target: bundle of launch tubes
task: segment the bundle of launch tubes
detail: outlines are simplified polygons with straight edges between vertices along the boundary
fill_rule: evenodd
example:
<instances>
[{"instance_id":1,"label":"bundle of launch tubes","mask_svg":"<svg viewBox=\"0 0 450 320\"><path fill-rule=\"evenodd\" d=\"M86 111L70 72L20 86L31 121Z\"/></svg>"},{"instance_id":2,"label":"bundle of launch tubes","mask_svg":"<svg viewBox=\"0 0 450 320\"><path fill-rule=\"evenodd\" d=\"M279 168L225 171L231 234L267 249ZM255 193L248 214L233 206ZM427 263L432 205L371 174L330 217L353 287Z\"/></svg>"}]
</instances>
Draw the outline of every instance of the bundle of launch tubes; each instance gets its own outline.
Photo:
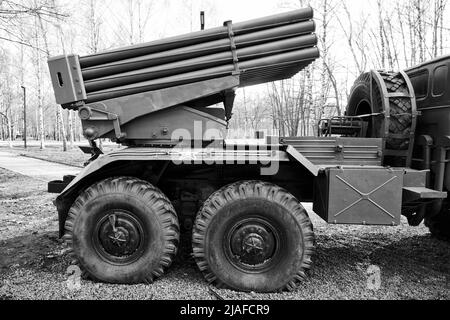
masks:
<instances>
[{"instance_id":1,"label":"bundle of launch tubes","mask_svg":"<svg viewBox=\"0 0 450 320\"><path fill-rule=\"evenodd\" d=\"M312 8L307 8L238 23L225 22L223 26L127 47L81 57L79 57L79 64L86 93L86 104L114 98L232 75L238 75L240 79L240 87L244 87L283 79L290 78L304 68L319 56Z\"/></svg>"}]
</instances>

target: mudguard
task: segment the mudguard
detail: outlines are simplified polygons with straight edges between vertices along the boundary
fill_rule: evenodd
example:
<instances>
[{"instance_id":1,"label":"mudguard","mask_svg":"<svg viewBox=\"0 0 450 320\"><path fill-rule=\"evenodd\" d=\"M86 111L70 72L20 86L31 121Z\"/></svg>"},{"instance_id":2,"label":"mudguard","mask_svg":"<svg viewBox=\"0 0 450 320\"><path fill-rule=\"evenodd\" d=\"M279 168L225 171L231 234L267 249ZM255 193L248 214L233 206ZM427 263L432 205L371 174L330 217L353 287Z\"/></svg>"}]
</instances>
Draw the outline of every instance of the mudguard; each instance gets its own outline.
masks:
<instances>
[{"instance_id":1,"label":"mudguard","mask_svg":"<svg viewBox=\"0 0 450 320\"><path fill-rule=\"evenodd\" d=\"M295 161L313 175L317 177L319 170L318 166L313 164L296 150L289 146L258 145L258 146L241 148L236 146L229 147L201 148L181 148L129 147L103 155L86 166L64 189L58 196L54 202L58 210L60 225L60 232L62 233L67 213L73 203L80 192L93 183L106 177L105 169L109 176L120 175L114 168L114 163L125 162L172 162L176 164L222 164L226 165L241 164L261 164L261 175L269 176L277 173L277 165L282 162L286 162Z\"/></svg>"},{"instance_id":2,"label":"mudguard","mask_svg":"<svg viewBox=\"0 0 450 320\"><path fill-rule=\"evenodd\" d=\"M204 163L208 164L219 163L227 164L256 163L267 165L273 162L284 162L295 161L304 167L313 175L317 176L319 171L319 167L313 164L296 150L294 147L288 146L285 151L281 150L269 150L268 146L260 146L256 150L231 150L216 148L207 149L201 148L196 149L160 148L127 148L104 155L91 163L80 172L67 186L62 192L58 198L63 197L72 190L87 177L97 172L109 164L119 161L172 161L176 164L200 164Z\"/></svg>"}]
</instances>

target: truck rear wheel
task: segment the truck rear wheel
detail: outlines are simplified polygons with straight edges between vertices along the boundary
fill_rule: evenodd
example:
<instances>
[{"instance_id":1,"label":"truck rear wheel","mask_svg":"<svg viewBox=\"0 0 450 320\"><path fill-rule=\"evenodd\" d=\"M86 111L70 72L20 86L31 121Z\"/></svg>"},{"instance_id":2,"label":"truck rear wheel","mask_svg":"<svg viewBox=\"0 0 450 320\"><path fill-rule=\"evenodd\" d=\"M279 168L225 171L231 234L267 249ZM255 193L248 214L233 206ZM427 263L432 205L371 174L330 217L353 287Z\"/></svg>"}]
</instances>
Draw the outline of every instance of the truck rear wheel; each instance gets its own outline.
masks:
<instances>
[{"instance_id":1,"label":"truck rear wheel","mask_svg":"<svg viewBox=\"0 0 450 320\"><path fill-rule=\"evenodd\" d=\"M127 284L136 283L151 283L157 277L161 276L170 265L176 253L179 240L179 229L177 216L171 203L161 191L145 181L134 178L124 177L107 179L95 184L82 193L77 199L71 208L65 226L65 239L71 249L71 256L85 274L94 279L106 282Z\"/></svg>"},{"instance_id":2,"label":"truck rear wheel","mask_svg":"<svg viewBox=\"0 0 450 320\"><path fill-rule=\"evenodd\" d=\"M447 199L443 204L441 211L436 216L430 216L425 218L425 224L429 229L432 235L441 240L450 241L450 208Z\"/></svg>"},{"instance_id":3,"label":"truck rear wheel","mask_svg":"<svg viewBox=\"0 0 450 320\"><path fill-rule=\"evenodd\" d=\"M224 287L242 291L271 292L286 290L294 290L305 277L311 266L315 243L313 228L307 213L299 201L292 195L285 190L275 185L259 181L250 181L231 184L214 193L204 204L197 216L193 232L193 253L198 266L209 283L214 283L219 287Z\"/></svg>"}]
</instances>

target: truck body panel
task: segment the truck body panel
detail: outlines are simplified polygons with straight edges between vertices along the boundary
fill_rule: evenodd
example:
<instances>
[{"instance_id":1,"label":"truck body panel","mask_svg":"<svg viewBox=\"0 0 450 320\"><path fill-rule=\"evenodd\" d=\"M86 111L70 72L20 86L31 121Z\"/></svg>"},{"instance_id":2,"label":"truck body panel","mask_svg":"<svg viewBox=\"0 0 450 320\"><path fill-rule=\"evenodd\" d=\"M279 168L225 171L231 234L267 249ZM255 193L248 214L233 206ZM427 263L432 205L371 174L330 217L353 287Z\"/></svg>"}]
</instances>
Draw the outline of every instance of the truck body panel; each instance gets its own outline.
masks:
<instances>
[{"instance_id":1,"label":"truck body panel","mask_svg":"<svg viewBox=\"0 0 450 320\"><path fill-rule=\"evenodd\" d=\"M426 136L431 138L431 157L430 161L435 163L424 164L423 160L424 156L424 152L423 146L416 146L415 153L415 157L420 160L414 163L415 167L430 169L438 181L438 177L444 175L443 186L440 182L435 187L442 189L450 190L450 176L447 172L446 165L443 170L439 164L448 159L447 154L449 144L448 139L450 135L450 74L449 70L450 66L450 56L443 56L407 70L406 71L412 82L415 90L418 110L421 114L417 129L417 136ZM441 160L441 153L445 153L444 154Z\"/></svg>"}]
</instances>

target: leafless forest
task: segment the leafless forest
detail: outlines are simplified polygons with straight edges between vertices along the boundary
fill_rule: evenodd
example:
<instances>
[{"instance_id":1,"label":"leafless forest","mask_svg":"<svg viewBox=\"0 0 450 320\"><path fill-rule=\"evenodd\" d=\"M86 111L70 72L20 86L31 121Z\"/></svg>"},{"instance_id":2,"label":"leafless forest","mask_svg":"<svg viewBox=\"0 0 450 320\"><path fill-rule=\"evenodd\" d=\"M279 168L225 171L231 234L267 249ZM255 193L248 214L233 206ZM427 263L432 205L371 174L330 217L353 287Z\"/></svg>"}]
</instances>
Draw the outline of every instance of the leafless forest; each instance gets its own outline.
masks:
<instances>
[{"instance_id":1,"label":"leafless forest","mask_svg":"<svg viewBox=\"0 0 450 320\"><path fill-rule=\"evenodd\" d=\"M347 99L352 83L360 73L372 69L400 70L449 52L450 32L448 19L450 8L447 0L370 0L356 8L357 0L301 0L283 1L273 0L273 13L308 6L314 7L321 58L292 79L269 84L255 88L240 89L230 127L230 137L252 137L255 130L262 130L283 136L312 135L316 132L315 126L319 118L344 114ZM50 56L73 52L82 55L157 39L177 33L184 33L200 29L198 13L203 9L207 15L208 27L219 26L224 20L235 18L220 16L220 0L0 0L0 139L8 141L23 139L24 122L23 111L25 89L27 109L27 135L39 141L43 149L47 140L58 140L65 151L82 138L80 124L74 111L63 110L55 103L48 72L46 60ZM164 12L176 12L164 20Z\"/></svg>"}]
</instances>

